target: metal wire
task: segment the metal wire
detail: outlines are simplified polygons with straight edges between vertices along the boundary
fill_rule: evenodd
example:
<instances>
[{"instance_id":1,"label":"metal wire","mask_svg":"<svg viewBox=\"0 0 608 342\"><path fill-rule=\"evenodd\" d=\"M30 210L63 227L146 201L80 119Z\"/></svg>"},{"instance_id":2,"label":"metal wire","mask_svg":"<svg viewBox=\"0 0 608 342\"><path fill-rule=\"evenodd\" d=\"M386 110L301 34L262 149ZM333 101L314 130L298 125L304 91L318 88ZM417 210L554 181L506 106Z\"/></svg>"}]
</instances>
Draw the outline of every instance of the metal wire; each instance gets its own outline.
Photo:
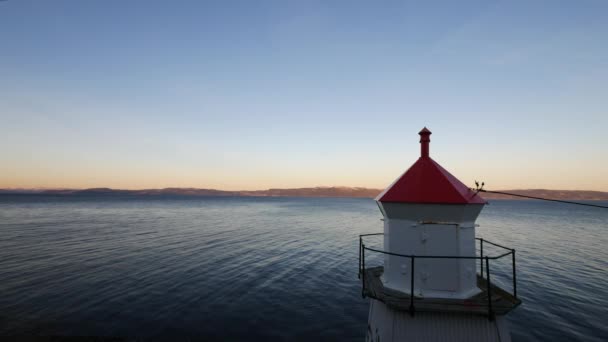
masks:
<instances>
[{"instance_id":1,"label":"metal wire","mask_svg":"<svg viewBox=\"0 0 608 342\"><path fill-rule=\"evenodd\" d=\"M539 197L509 193L504 192L487 190L483 189L470 189L479 192L483 192L499 194L512 196L532 199L548 201L577 205L593 207L599 208L608 209L608 206L604 206L600 205L585 203L576 202L563 200L551 199Z\"/></svg>"}]
</instances>

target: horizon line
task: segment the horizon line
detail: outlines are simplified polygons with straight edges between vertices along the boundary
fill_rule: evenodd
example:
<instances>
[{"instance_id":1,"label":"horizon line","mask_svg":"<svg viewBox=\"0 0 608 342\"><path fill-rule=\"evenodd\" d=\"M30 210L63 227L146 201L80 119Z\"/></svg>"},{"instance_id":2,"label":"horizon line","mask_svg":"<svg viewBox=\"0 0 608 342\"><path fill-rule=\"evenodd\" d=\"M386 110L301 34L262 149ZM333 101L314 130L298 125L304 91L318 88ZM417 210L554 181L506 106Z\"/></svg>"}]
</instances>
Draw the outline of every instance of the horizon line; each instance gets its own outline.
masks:
<instances>
[{"instance_id":1,"label":"horizon line","mask_svg":"<svg viewBox=\"0 0 608 342\"><path fill-rule=\"evenodd\" d=\"M368 187L362 186L345 186L334 185L330 186L319 186L297 187L272 188L249 190L240 189L236 190L229 190L216 188L196 187L178 187L174 186L154 188L117 188L101 186L97 187L72 188L68 187L0 187L0 191L55 191L72 191L95 190L109 190L132 191L159 190L181 189L202 190L207 190L231 192L251 192L275 190L315 189L329 189L333 188L352 189L377 190L382 192L383 188ZM504 189L485 190L492 191L547 191L574 191L601 192L608 193L608 191L599 190L579 189L570 190L566 189L534 188L508 188Z\"/></svg>"}]
</instances>

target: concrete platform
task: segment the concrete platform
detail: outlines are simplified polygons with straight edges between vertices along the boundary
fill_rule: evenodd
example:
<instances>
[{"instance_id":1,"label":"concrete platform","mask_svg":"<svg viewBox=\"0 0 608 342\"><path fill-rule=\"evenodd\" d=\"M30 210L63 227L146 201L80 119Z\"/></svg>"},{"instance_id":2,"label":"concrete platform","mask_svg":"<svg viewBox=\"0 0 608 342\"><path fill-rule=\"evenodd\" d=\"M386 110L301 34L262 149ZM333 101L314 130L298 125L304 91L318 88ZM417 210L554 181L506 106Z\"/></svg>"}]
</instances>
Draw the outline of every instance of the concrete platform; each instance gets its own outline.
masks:
<instances>
[{"instance_id":1,"label":"concrete platform","mask_svg":"<svg viewBox=\"0 0 608 342\"><path fill-rule=\"evenodd\" d=\"M445 312L464 313L484 315L489 315L487 281L479 275L477 277L477 285L482 292L468 299L452 299L426 298L414 297L414 312ZM363 292L364 296L373 298L385 304L392 309L403 311L410 311L411 299L409 294L387 288L383 284L380 278L383 273L384 268L381 266L364 269L363 274ZM521 301L499 287L491 284L491 293L492 309L493 315L504 315L520 305Z\"/></svg>"}]
</instances>

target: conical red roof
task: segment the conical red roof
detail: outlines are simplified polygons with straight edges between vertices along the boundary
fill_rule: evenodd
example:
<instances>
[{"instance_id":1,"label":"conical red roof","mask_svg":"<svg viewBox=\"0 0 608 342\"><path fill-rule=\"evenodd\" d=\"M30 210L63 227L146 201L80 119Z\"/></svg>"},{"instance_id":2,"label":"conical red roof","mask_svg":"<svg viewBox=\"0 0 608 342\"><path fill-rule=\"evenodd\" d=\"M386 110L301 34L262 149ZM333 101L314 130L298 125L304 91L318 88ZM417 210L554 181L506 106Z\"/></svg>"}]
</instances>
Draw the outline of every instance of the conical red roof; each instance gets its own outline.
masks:
<instances>
[{"instance_id":1,"label":"conical red roof","mask_svg":"<svg viewBox=\"0 0 608 342\"><path fill-rule=\"evenodd\" d=\"M486 202L474 191L470 189L437 163L429 157L429 145L431 132L425 127L419 134L421 135L421 156L407 171L376 198L377 201L384 202L421 203L450 204L485 204Z\"/></svg>"}]
</instances>

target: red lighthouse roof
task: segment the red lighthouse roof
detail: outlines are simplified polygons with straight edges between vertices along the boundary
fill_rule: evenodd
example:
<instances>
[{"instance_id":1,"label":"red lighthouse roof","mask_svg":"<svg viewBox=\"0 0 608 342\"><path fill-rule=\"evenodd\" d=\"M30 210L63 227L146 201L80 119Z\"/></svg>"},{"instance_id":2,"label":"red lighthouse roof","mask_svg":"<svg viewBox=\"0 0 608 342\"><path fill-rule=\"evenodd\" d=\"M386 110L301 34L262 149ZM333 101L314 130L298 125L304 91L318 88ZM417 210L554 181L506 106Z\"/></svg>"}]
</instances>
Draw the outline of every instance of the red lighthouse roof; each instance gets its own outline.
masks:
<instances>
[{"instance_id":1,"label":"red lighthouse roof","mask_svg":"<svg viewBox=\"0 0 608 342\"><path fill-rule=\"evenodd\" d=\"M429 150L430 136L432 133L426 127L419 131L421 147L421 157L402 175L379 195L377 196L376 200L382 202L419 203L450 204L486 204L485 200L461 182L436 162L429 157Z\"/></svg>"}]
</instances>

